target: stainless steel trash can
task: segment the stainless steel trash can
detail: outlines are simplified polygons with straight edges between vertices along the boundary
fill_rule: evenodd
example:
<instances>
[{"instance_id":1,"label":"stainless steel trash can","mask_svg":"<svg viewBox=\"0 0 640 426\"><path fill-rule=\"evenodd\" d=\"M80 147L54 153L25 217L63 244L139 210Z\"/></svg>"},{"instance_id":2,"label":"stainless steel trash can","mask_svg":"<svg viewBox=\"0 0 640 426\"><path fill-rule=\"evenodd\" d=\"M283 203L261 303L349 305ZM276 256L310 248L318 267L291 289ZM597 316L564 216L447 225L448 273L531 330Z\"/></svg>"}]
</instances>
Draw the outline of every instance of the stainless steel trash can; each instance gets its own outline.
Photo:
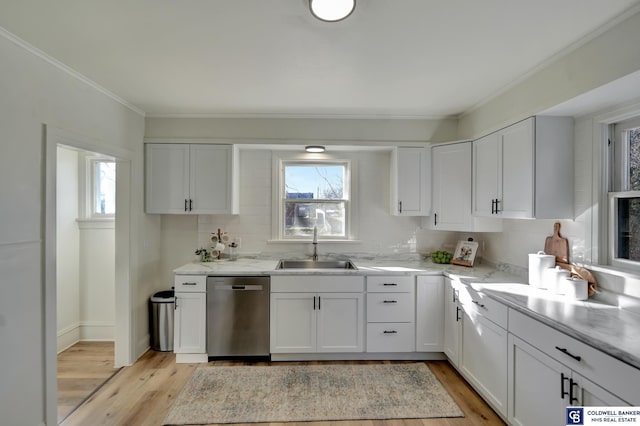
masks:
<instances>
[{"instance_id":1,"label":"stainless steel trash can","mask_svg":"<svg viewBox=\"0 0 640 426\"><path fill-rule=\"evenodd\" d=\"M153 350L160 351L173 351L174 345L174 318L175 294L173 290L156 292L150 299L150 334L151 340L150 345Z\"/></svg>"}]
</instances>

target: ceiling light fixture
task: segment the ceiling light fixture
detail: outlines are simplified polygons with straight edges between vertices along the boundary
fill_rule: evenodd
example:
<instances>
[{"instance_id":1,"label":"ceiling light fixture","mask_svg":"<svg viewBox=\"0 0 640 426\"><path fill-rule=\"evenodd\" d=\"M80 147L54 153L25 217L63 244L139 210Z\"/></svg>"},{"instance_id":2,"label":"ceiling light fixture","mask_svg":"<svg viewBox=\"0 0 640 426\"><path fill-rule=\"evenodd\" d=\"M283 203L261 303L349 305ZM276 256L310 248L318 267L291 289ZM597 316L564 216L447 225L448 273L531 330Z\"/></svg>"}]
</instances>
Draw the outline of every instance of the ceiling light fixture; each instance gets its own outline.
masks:
<instances>
[{"instance_id":1,"label":"ceiling light fixture","mask_svg":"<svg viewBox=\"0 0 640 426\"><path fill-rule=\"evenodd\" d=\"M355 8L356 0L309 0L310 9L313 16L320 20L328 22L336 22L344 19L351 15Z\"/></svg>"},{"instance_id":2,"label":"ceiling light fixture","mask_svg":"<svg viewBox=\"0 0 640 426\"><path fill-rule=\"evenodd\" d=\"M320 153L325 152L325 148L324 146L316 145L305 146L305 151L311 153Z\"/></svg>"}]
</instances>

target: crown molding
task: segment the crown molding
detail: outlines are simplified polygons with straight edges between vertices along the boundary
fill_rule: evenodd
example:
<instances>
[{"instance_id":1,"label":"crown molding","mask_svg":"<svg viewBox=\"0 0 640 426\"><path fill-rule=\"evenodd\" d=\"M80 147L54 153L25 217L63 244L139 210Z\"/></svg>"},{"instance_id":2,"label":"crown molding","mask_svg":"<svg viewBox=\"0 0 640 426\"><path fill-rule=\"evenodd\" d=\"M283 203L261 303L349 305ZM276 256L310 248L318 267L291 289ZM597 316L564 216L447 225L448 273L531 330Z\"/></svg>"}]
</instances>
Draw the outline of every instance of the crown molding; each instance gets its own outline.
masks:
<instances>
[{"instance_id":1,"label":"crown molding","mask_svg":"<svg viewBox=\"0 0 640 426\"><path fill-rule=\"evenodd\" d=\"M198 119L339 119L362 120L434 120L457 119L456 115L406 115L384 114L341 114L337 113L333 114L295 113L156 113L147 113L145 118Z\"/></svg>"},{"instance_id":2,"label":"crown molding","mask_svg":"<svg viewBox=\"0 0 640 426\"><path fill-rule=\"evenodd\" d=\"M70 67L29 43L0 26L0 35L9 41L57 68L63 72L80 81L99 92L143 117L146 115L144 111L122 98Z\"/></svg>"}]
</instances>

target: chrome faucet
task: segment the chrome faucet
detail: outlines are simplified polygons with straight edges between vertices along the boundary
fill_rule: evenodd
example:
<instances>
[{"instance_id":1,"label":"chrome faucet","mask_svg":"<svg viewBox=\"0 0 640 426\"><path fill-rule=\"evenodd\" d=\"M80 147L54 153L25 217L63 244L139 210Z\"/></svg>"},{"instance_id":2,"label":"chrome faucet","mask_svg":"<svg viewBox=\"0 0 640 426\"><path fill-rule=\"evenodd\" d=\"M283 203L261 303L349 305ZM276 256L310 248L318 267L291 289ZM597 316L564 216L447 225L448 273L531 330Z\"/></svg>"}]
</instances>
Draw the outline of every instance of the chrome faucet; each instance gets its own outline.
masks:
<instances>
[{"instance_id":1,"label":"chrome faucet","mask_svg":"<svg viewBox=\"0 0 640 426\"><path fill-rule=\"evenodd\" d=\"M313 261L317 261L318 260L317 247L318 242L317 239L317 228L318 227L314 226L313 231L313 238L312 242L313 246L313 252L312 259Z\"/></svg>"}]
</instances>

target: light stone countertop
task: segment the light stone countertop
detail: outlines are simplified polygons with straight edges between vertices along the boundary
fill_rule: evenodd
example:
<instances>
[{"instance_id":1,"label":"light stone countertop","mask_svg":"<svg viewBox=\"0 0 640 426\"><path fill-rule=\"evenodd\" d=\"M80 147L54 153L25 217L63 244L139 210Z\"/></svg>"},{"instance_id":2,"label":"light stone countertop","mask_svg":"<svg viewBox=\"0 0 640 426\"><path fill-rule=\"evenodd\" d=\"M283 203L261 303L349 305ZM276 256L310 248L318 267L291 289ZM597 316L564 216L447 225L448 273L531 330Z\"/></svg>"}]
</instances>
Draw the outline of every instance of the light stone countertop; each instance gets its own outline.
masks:
<instances>
[{"instance_id":1,"label":"light stone countertop","mask_svg":"<svg viewBox=\"0 0 640 426\"><path fill-rule=\"evenodd\" d=\"M571 301L542 289L537 289L526 284L506 283L481 283L473 279L461 279L462 282L511 308L516 310L634 367L640 369L640 315L632 310L620 308L613 299L603 293L595 295L585 301Z\"/></svg>"},{"instance_id":2,"label":"light stone countertop","mask_svg":"<svg viewBox=\"0 0 640 426\"><path fill-rule=\"evenodd\" d=\"M436 275L443 274L450 277L459 277L463 283L468 284L509 307L517 310L553 328L600 350L628 364L640 369L640 300L632 299L632 307L628 309L629 303L622 309L605 294L595 296L586 301L572 302L543 290L536 289L525 284L527 280L520 271L512 271L481 264L471 268L453 265L444 265L434 264L430 260L402 259L395 259L352 258L358 270L339 269L335 270L318 269L276 270L277 259L250 259L242 258L235 261L226 260L207 263L190 263L175 269L174 273L180 275L222 275L226 276L255 275Z\"/></svg>"}]
</instances>

